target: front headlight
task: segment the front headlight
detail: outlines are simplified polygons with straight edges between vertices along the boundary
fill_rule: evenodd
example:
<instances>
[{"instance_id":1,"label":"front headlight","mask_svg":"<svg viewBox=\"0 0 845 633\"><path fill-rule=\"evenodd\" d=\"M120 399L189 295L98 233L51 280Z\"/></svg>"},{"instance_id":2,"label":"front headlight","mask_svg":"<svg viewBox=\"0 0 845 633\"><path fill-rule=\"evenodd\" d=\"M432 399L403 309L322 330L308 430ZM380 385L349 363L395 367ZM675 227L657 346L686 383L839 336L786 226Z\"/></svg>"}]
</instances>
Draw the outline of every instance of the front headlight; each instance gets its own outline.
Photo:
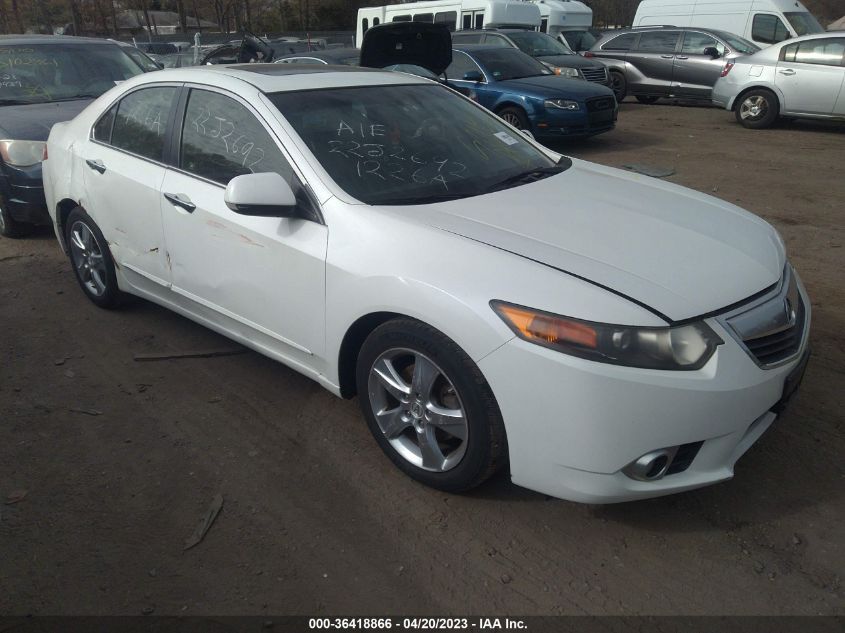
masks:
<instances>
[{"instance_id":1,"label":"front headlight","mask_svg":"<svg viewBox=\"0 0 845 633\"><path fill-rule=\"evenodd\" d=\"M545 107L548 108L562 109L570 111L576 111L580 110L580 104L576 101L561 99L551 99L544 102Z\"/></svg>"},{"instance_id":2,"label":"front headlight","mask_svg":"<svg viewBox=\"0 0 845 633\"><path fill-rule=\"evenodd\" d=\"M559 67L555 67L554 70L557 75L568 78L580 79L582 76L576 68Z\"/></svg>"},{"instance_id":3,"label":"front headlight","mask_svg":"<svg viewBox=\"0 0 845 633\"><path fill-rule=\"evenodd\" d=\"M39 141L0 140L0 156L7 164L17 167L25 167L37 164L42 161L43 154L46 143Z\"/></svg>"},{"instance_id":4,"label":"front headlight","mask_svg":"<svg viewBox=\"0 0 845 633\"><path fill-rule=\"evenodd\" d=\"M499 301L491 301L490 305L515 334L524 340L568 354L595 361L640 368L670 370L694 370L702 368L713 354L717 346L725 342L702 321L673 327L644 327L613 325L573 319Z\"/></svg>"}]
</instances>

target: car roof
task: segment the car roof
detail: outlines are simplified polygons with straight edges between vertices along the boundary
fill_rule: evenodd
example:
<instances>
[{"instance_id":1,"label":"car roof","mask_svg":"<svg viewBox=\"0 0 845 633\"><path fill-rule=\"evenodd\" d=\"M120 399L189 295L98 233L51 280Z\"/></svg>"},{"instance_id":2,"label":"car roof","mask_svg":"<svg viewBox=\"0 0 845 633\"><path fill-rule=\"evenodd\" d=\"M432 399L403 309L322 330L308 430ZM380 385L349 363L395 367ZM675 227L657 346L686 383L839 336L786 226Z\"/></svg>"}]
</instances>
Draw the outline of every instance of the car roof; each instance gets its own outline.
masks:
<instances>
[{"instance_id":1,"label":"car roof","mask_svg":"<svg viewBox=\"0 0 845 633\"><path fill-rule=\"evenodd\" d=\"M117 45L114 41L106 39L57 35L50 35L22 34L20 35L0 35L0 45L41 44L84 44L107 45Z\"/></svg>"},{"instance_id":2,"label":"car roof","mask_svg":"<svg viewBox=\"0 0 845 633\"><path fill-rule=\"evenodd\" d=\"M307 57L311 57L319 59L331 59L342 58L352 56L358 56L361 49L349 47L350 48L337 48L324 50L304 51L292 53L287 53L274 58L277 59L294 58Z\"/></svg>"},{"instance_id":3,"label":"car roof","mask_svg":"<svg viewBox=\"0 0 845 633\"><path fill-rule=\"evenodd\" d=\"M513 51L522 52L518 48L512 47L505 47L487 44L459 44L453 46L453 50L457 50L465 52L474 52L491 50L508 51Z\"/></svg>"},{"instance_id":4,"label":"car roof","mask_svg":"<svg viewBox=\"0 0 845 633\"><path fill-rule=\"evenodd\" d=\"M501 33L506 34L510 33L537 32L533 29L527 28L486 28L482 29L463 29L457 32L452 36L464 33Z\"/></svg>"},{"instance_id":5,"label":"car roof","mask_svg":"<svg viewBox=\"0 0 845 633\"><path fill-rule=\"evenodd\" d=\"M405 74L377 69L337 65L293 64L233 64L231 65L210 65L164 70L139 76L130 81L141 83L178 81L202 83L225 86L233 79L243 81L266 93L329 88L409 84L418 83L428 85L430 81Z\"/></svg>"}]
</instances>

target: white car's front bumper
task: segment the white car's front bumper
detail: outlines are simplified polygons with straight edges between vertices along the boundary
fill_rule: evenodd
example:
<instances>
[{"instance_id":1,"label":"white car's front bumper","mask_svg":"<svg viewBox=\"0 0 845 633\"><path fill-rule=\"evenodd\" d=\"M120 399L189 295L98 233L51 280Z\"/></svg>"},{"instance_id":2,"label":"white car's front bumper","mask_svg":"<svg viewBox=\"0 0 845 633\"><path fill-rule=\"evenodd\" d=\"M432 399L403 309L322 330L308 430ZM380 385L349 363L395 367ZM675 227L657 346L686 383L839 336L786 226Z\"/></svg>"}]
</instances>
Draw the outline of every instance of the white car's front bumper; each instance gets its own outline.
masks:
<instances>
[{"instance_id":1,"label":"white car's front bumper","mask_svg":"<svg viewBox=\"0 0 845 633\"><path fill-rule=\"evenodd\" d=\"M806 356L810 317L809 301L803 296L806 307L804 331L799 352L790 362L763 370L715 318L706 321L725 341L705 366L697 371L658 371L617 366L580 359L515 338L482 360L479 364L499 402L508 435L511 475L515 484L556 497L587 503L609 503L658 496L697 488L731 478L735 462L777 418L772 410L784 396L784 383ZM681 446L679 453L695 454L687 468L652 481L635 480L624 473L624 468L650 451Z\"/></svg>"}]
</instances>

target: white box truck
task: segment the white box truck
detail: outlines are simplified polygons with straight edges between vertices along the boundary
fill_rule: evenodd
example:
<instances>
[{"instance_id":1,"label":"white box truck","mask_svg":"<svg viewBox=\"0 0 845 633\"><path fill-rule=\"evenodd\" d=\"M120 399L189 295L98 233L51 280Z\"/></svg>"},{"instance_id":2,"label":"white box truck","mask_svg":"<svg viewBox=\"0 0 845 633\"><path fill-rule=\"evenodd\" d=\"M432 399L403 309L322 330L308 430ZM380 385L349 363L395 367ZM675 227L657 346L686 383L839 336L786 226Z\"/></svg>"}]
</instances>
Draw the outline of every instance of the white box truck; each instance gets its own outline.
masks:
<instances>
[{"instance_id":1,"label":"white box truck","mask_svg":"<svg viewBox=\"0 0 845 633\"><path fill-rule=\"evenodd\" d=\"M633 26L668 25L682 27L692 26L725 31L739 35L764 47L797 36L823 32L821 25L800 1L794 0L641 0L634 18Z\"/></svg>"}]
</instances>

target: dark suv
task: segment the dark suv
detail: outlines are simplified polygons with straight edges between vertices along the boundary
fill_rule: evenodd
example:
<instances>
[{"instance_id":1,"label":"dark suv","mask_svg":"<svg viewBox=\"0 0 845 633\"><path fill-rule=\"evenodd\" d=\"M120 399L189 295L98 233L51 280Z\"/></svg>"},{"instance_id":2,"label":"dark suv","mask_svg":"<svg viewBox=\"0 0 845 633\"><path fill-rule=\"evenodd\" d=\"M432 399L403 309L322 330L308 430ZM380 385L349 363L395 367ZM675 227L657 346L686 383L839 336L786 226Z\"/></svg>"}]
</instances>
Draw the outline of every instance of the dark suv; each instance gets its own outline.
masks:
<instances>
[{"instance_id":1,"label":"dark suv","mask_svg":"<svg viewBox=\"0 0 845 633\"><path fill-rule=\"evenodd\" d=\"M609 65L611 85L619 102L629 93L643 103L653 103L662 97L710 100L711 91L727 60L759 51L758 46L736 35L722 31L692 27L681 28L656 26L606 31L584 56L600 58Z\"/></svg>"},{"instance_id":2,"label":"dark suv","mask_svg":"<svg viewBox=\"0 0 845 633\"><path fill-rule=\"evenodd\" d=\"M609 86L607 67L599 61L587 59L575 53L564 43L546 34L534 31L521 29L486 29L484 30L464 30L452 33L452 40L455 46L462 46L468 44L480 44L488 46L514 47L535 58L557 74L565 77L583 79Z\"/></svg>"},{"instance_id":3,"label":"dark suv","mask_svg":"<svg viewBox=\"0 0 845 633\"><path fill-rule=\"evenodd\" d=\"M72 119L94 99L119 83L143 72L143 68L112 41L60 36L15 35L0 37L0 236L19 237L27 234L34 225L50 223L43 190L41 166L45 144L53 124Z\"/></svg>"}]
</instances>

